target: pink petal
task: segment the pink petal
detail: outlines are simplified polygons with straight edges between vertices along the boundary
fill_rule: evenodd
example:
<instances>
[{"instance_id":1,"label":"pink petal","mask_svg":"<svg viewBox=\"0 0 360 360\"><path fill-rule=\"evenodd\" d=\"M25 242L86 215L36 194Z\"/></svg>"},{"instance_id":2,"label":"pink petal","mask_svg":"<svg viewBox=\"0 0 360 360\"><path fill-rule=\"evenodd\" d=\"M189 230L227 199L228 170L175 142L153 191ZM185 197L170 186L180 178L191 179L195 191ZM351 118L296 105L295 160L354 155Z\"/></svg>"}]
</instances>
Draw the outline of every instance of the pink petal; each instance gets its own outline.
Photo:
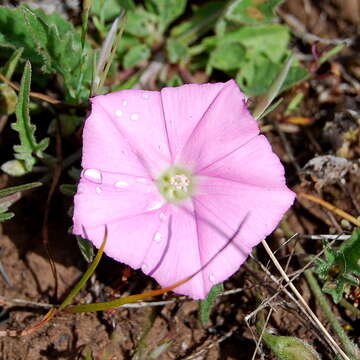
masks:
<instances>
[{"instance_id":1,"label":"pink petal","mask_svg":"<svg viewBox=\"0 0 360 360\"><path fill-rule=\"evenodd\" d=\"M245 98L235 82L236 81L230 80L224 86L214 99L209 105L207 110L202 117L193 131L180 156L181 162L192 168L194 172L197 172L246 144L250 140L258 135L259 131L257 124L248 111L245 102Z\"/></svg>"},{"instance_id":2,"label":"pink petal","mask_svg":"<svg viewBox=\"0 0 360 360\"><path fill-rule=\"evenodd\" d=\"M226 85L223 83L216 83L214 84L205 84L201 85L195 84L190 84L178 87L169 87L161 90L161 94L167 131L173 162L175 162L183 148L197 126L200 120L208 110L210 105L219 94L220 90Z\"/></svg>"},{"instance_id":3,"label":"pink petal","mask_svg":"<svg viewBox=\"0 0 360 360\"><path fill-rule=\"evenodd\" d=\"M193 274L201 268L202 261L197 236L197 222L193 207L191 200L185 200L180 208L180 206L171 205L171 231L166 240L167 241L166 252L155 269L149 270L149 274L155 278L162 287L171 285ZM196 299L205 297L207 293L205 291L203 278L200 272L190 281L176 288L174 291L181 294L188 295ZM148 255L145 259L145 263L149 261L157 253L155 249L156 244L153 243Z\"/></svg>"},{"instance_id":4,"label":"pink petal","mask_svg":"<svg viewBox=\"0 0 360 360\"><path fill-rule=\"evenodd\" d=\"M121 175L104 171L100 172L101 178L101 183L87 178L87 170L84 170L77 192L74 199L74 214L73 218L74 222L80 226L90 227L100 225L104 225L118 220L125 217L137 215L157 209L164 205L165 201L158 192L154 183L150 180L142 178L125 175Z\"/></svg>"},{"instance_id":5,"label":"pink petal","mask_svg":"<svg viewBox=\"0 0 360 360\"><path fill-rule=\"evenodd\" d=\"M91 116L87 120L84 128L83 168L92 168L127 174L152 177L157 176L159 172L167 168L170 161L170 157L160 96L160 92L148 92L137 90L126 90L92 98L93 103Z\"/></svg>"},{"instance_id":6,"label":"pink petal","mask_svg":"<svg viewBox=\"0 0 360 360\"><path fill-rule=\"evenodd\" d=\"M164 250L165 243L155 244L158 246L158 250L152 259L148 259L148 252L151 245L155 242L154 237L157 232L161 231L164 226L160 216L160 209L135 216L131 216L107 223L106 225L108 233L107 242L105 248L105 253L116 260L125 263L135 269L141 268L145 271L159 261ZM104 237L105 225L94 226L84 227L87 238L92 241L96 247L100 247Z\"/></svg>"},{"instance_id":7,"label":"pink petal","mask_svg":"<svg viewBox=\"0 0 360 360\"><path fill-rule=\"evenodd\" d=\"M267 139L262 134L254 138L243 146L230 153L226 156L204 168L196 174L207 176L222 178L235 181L243 184L247 184L266 189L275 189L273 188L287 189L285 184L284 169L277 155L273 153L270 145Z\"/></svg>"}]
</instances>

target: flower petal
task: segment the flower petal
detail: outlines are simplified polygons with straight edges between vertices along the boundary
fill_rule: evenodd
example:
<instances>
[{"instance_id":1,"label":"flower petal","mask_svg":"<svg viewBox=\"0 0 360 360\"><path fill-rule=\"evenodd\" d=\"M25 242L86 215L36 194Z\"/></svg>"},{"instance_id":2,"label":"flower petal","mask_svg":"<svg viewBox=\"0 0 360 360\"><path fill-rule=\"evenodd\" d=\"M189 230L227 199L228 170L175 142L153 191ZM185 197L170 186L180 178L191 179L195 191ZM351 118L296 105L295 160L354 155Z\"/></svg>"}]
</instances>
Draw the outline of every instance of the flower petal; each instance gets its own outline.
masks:
<instances>
[{"instance_id":1,"label":"flower petal","mask_svg":"<svg viewBox=\"0 0 360 360\"><path fill-rule=\"evenodd\" d=\"M193 274L201 268L202 263L200 250L198 246L197 231L197 222L192 203L190 200L182 201L182 206L171 205L171 225L167 240L166 252L159 263L156 268L147 273L154 277L159 283L163 287L171 285ZM204 298L207 294L204 284L202 273L195 275L191 280L176 288L174 292L182 294L188 295L195 299ZM145 261L152 256L150 248L149 255Z\"/></svg>"},{"instance_id":2,"label":"flower petal","mask_svg":"<svg viewBox=\"0 0 360 360\"><path fill-rule=\"evenodd\" d=\"M76 233L81 232L81 227L106 226L104 225L127 217L137 215L159 209L165 204L165 201L158 192L153 182L144 178L122 175L103 171L98 173L91 169L83 170L82 178L78 186L78 190L74 200L74 214L73 219ZM88 178L89 175L95 176L95 179Z\"/></svg>"},{"instance_id":3,"label":"flower petal","mask_svg":"<svg viewBox=\"0 0 360 360\"><path fill-rule=\"evenodd\" d=\"M190 167L192 171L197 172L246 144L250 140L258 135L259 129L256 122L252 117L247 109L245 102L245 97L238 87L235 81L231 80L226 83L218 94L211 103L206 111L194 129L180 156L180 161Z\"/></svg>"},{"instance_id":4,"label":"flower petal","mask_svg":"<svg viewBox=\"0 0 360 360\"><path fill-rule=\"evenodd\" d=\"M170 157L160 93L156 91L125 90L96 97L92 99L92 112L85 125L84 131L83 168L96 168L109 171L135 175L155 177L160 172L167 168L170 161Z\"/></svg>"},{"instance_id":5,"label":"flower petal","mask_svg":"<svg viewBox=\"0 0 360 360\"><path fill-rule=\"evenodd\" d=\"M254 138L243 146L237 149L226 156L199 171L197 174L207 176L222 178L235 181L243 184L247 184L268 189L273 189L277 188L286 189L284 173L284 168L276 154L274 154L268 141L265 136L259 135Z\"/></svg>"},{"instance_id":6,"label":"flower petal","mask_svg":"<svg viewBox=\"0 0 360 360\"><path fill-rule=\"evenodd\" d=\"M161 90L161 94L167 131L172 157L173 164L176 161L178 156L181 152L183 148L201 119L207 111L210 105L218 95L221 90L225 85L224 83L217 83L213 84L189 84L178 87L169 87Z\"/></svg>"}]
</instances>

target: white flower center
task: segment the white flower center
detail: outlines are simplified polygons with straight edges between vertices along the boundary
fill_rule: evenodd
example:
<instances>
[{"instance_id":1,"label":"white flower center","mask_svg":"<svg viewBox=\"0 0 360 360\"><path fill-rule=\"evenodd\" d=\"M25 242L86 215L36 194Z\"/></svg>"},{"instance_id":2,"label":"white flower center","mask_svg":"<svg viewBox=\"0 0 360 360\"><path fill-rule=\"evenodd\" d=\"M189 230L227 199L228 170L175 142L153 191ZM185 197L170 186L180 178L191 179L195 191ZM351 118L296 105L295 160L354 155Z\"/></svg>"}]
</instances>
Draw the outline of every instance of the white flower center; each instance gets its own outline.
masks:
<instances>
[{"instance_id":1,"label":"white flower center","mask_svg":"<svg viewBox=\"0 0 360 360\"><path fill-rule=\"evenodd\" d=\"M188 192L188 188L190 184L190 180L189 179L186 175L182 174L178 174L180 175L175 175L170 178L170 183L175 189L185 191L183 192Z\"/></svg>"}]
</instances>

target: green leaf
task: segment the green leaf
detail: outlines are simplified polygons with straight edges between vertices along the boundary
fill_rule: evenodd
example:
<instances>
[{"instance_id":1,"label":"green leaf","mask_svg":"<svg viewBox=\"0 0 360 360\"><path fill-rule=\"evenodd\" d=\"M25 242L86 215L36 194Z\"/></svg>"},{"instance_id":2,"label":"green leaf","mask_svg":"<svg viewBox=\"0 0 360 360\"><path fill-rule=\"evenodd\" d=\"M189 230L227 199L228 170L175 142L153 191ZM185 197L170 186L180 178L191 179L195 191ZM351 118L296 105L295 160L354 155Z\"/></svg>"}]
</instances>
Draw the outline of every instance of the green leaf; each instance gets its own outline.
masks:
<instances>
[{"instance_id":1,"label":"green leaf","mask_svg":"<svg viewBox=\"0 0 360 360\"><path fill-rule=\"evenodd\" d=\"M103 19L104 23L105 22L113 21L116 17L120 15L121 9L131 10L135 9L135 3L131 0L92 0L91 13Z\"/></svg>"},{"instance_id":2,"label":"green leaf","mask_svg":"<svg viewBox=\"0 0 360 360\"><path fill-rule=\"evenodd\" d=\"M311 345L304 341L298 338L291 336L283 336L273 335L265 331L263 334L263 340L269 348L273 351L276 356L278 360L320 360L321 358Z\"/></svg>"},{"instance_id":3,"label":"green leaf","mask_svg":"<svg viewBox=\"0 0 360 360\"><path fill-rule=\"evenodd\" d=\"M90 263L93 260L94 256L94 248L92 244L89 240L85 239L80 236L76 236L79 248L85 260Z\"/></svg>"},{"instance_id":4,"label":"green leaf","mask_svg":"<svg viewBox=\"0 0 360 360\"><path fill-rule=\"evenodd\" d=\"M205 325L208 323L210 317L211 311L214 305L216 298L218 294L224 291L224 288L222 283L213 286L208 295L206 299L204 300L199 301L199 317L201 321L202 324Z\"/></svg>"},{"instance_id":5,"label":"green leaf","mask_svg":"<svg viewBox=\"0 0 360 360\"><path fill-rule=\"evenodd\" d=\"M283 2L283 0L236 0L229 6L224 18L236 23L245 24L252 24L267 23L273 21L275 17L274 11L277 6Z\"/></svg>"},{"instance_id":6,"label":"green leaf","mask_svg":"<svg viewBox=\"0 0 360 360\"><path fill-rule=\"evenodd\" d=\"M6 63L2 69L1 71L2 73L7 79L11 80L11 78L20 60L24 49L22 48L18 48L20 49L15 50L8 61Z\"/></svg>"},{"instance_id":7,"label":"green leaf","mask_svg":"<svg viewBox=\"0 0 360 360\"><path fill-rule=\"evenodd\" d=\"M140 44L130 49L125 55L123 61L123 65L125 69L128 69L133 67L148 59L151 55L151 51L149 47L145 44Z\"/></svg>"},{"instance_id":8,"label":"green leaf","mask_svg":"<svg viewBox=\"0 0 360 360\"><path fill-rule=\"evenodd\" d=\"M88 97L91 79L91 68L93 52L88 44L86 44L84 54L85 64L81 67L79 66L82 52L81 37L79 33L74 29L73 25L58 14L47 15L41 10L32 10L24 4L19 7L12 9L0 7L0 46L16 49L23 48L23 52L22 57L31 61L32 63L41 65L41 69L46 73L57 74L63 77L64 86L67 100L73 102L75 98L79 97L84 99ZM79 92L76 90L80 88Z\"/></svg>"},{"instance_id":9,"label":"green leaf","mask_svg":"<svg viewBox=\"0 0 360 360\"><path fill-rule=\"evenodd\" d=\"M160 26L160 32L163 33L172 22L184 13L187 4L187 0L148 0L155 8L159 18Z\"/></svg>"},{"instance_id":10,"label":"green leaf","mask_svg":"<svg viewBox=\"0 0 360 360\"><path fill-rule=\"evenodd\" d=\"M155 25L157 21L157 16L153 14L148 12L139 6L135 11L129 11L127 14L127 21L125 31L126 32L136 37L145 38L151 36L155 29Z\"/></svg>"},{"instance_id":11,"label":"green leaf","mask_svg":"<svg viewBox=\"0 0 360 360\"><path fill-rule=\"evenodd\" d=\"M5 173L11 176L21 176L26 174L27 172L24 162L19 160L13 159L14 160L10 160L1 165L1 170Z\"/></svg>"},{"instance_id":12,"label":"green leaf","mask_svg":"<svg viewBox=\"0 0 360 360\"><path fill-rule=\"evenodd\" d=\"M15 214L11 212L9 213L0 213L0 222L3 222L10 219L14 217L15 215Z\"/></svg>"},{"instance_id":13,"label":"green leaf","mask_svg":"<svg viewBox=\"0 0 360 360\"><path fill-rule=\"evenodd\" d=\"M265 56L263 55L259 55L251 60L245 61L242 63L239 71L236 77L236 80L241 88L247 96L254 96L259 95L266 92L274 81L277 75L281 69L281 64L274 63Z\"/></svg>"},{"instance_id":14,"label":"green leaf","mask_svg":"<svg viewBox=\"0 0 360 360\"><path fill-rule=\"evenodd\" d=\"M60 188L61 193L67 196L74 196L77 190L77 186L74 184L62 184L61 183Z\"/></svg>"},{"instance_id":15,"label":"green leaf","mask_svg":"<svg viewBox=\"0 0 360 360\"><path fill-rule=\"evenodd\" d=\"M260 55L266 55L272 62L276 63L280 62L287 52L287 49L290 38L289 30L287 26L279 25L246 26L242 27L238 30L226 34L217 40L221 42L238 42L244 46L247 50L247 55L250 60Z\"/></svg>"},{"instance_id":16,"label":"green leaf","mask_svg":"<svg viewBox=\"0 0 360 360\"><path fill-rule=\"evenodd\" d=\"M323 291L331 295L335 303L339 303L342 298L347 285L351 285L360 286L360 228L356 228L349 239L343 242L343 244L337 249L329 248L326 243L325 259L319 259L316 264L317 264L316 271L325 282L323 287Z\"/></svg>"},{"instance_id":17,"label":"green leaf","mask_svg":"<svg viewBox=\"0 0 360 360\"><path fill-rule=\"evenodd\" d=\"M0 198L3 197L7 196L20 192L36 188L37 187L42 186L42 183L40 182L32 182L34 183L30 183L12 187L10 187L3 189L0 190Z\"/></svg>"},{"instance_id":18,"label":"green leaf","mask_svg":"<svg viewBox=\"0 0 360 360\"><path fill-rule=\"evenodd\" d=\"M17 106L16 107L16 122L12 124L12 128L19 133L20 145L14 145L15 157L19 160L23 160L27 170L31 171L36 161L35 157L43 157L43 152L47 147L49 143L49 138L44 139L38 143L34 135L36 127L30 122L29 109L29 98L31 78L31 65L28 61L25 66L23 75L21 81Z\"/></svg>"},{"instance_id":19,"label":"green leaf","mask_svg":"<svg viewBox=\"0 0 360 360\"><path fill-rule=\"evenodd\" d=\"M194 13L190 19L183 22L179 25L174 27L171 31L171 37L176 38L177 40L189 45L198 39L212 29L216 22L222 14L224 9L226 5L226 1L210 1L203 6L197 9Z\"/></svg>"},{"instance_id":20,"label":"green leaf","mask_svg":"<svg viewBox=\"0 0 360 360\"><path fill-rule=\"evenodd\" d=\"M210 56L209 63L214 68L225 71L235 70L239 68L242 60L244 59L246 51L243 45L237 42L219 42L217 47L212 51Z\"/></svg>"},{"instance_id":21,"label":"green leaf","mask_svg":"<svg viewBox=\"0 0 360 360\"><path fill-rule=\"evenodd\" d=\"M187 45L172 38L169 38L166 44L168 57L170 62L174 64L182 61L186 61L189 54L189 49Z\"/></svg>"}]
</instances>

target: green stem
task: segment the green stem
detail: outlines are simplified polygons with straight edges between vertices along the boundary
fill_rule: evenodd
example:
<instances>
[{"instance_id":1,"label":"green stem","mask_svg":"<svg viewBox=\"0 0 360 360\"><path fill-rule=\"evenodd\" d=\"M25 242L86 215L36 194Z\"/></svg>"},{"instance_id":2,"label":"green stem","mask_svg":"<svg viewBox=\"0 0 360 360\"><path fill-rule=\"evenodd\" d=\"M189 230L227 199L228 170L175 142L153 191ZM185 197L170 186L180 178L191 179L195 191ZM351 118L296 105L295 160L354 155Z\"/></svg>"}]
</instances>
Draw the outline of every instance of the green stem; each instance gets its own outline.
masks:
<instances>
[{"instance_id":1,"label":"green stem","mask_svg":"<svg viewBox=\"0 0 360 360\"><path fill-rule=\"evenodd\" d=\"M358 351L357 347L351 341L342 327L340 323L332 311L329 303L326 297L323 293L316 279L311 270L306 270L304 273L307 280L311 289L317 300L327 319L335 332L338 336L342 345L343 345L345 351L350 358L354 360L357 358L356 355Z\"/></svg>"},{"instance_id":2,"label":"green stem","mask_svg":"<svg viewBox=\"0 0 360 360\"><path fill-rule=\"evenodd\" d=\"M341 299L340 301L340 305L344 307L346 309L353 313L356 317L356 318L360 318L360 309L357 308L344 299Z\"/></svg>"}]
</instances>

